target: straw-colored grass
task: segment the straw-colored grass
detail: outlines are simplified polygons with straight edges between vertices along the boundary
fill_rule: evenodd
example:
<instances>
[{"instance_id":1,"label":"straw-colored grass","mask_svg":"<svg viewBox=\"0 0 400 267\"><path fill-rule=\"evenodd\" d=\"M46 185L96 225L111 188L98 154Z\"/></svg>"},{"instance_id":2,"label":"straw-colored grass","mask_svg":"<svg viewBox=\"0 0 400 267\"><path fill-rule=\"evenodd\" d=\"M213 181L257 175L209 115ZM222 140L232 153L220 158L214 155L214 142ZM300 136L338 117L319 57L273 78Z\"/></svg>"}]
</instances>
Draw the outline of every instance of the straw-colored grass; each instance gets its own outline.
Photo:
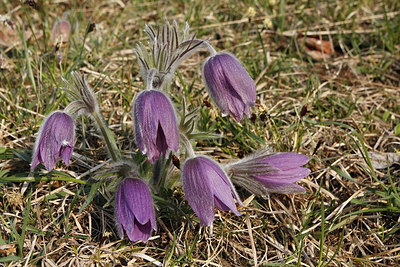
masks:
<instances>
[{"instance_id":1,"label":"straw-colored grass","mask_svg":"<svg viewBox=\"0 0 400 267\"><path fill-rule=\"evenodd\" d=\"M23 3L5 0L0 9L0 266L146 266L150 265L185 266L396 266L400 261L400 199L399 195L400 99L400 3L394 0L378 1L271 1L83 1L27 1ZM132 99L144 86L138 75L139 68L132 49L138 41L145 42L144 25L162 23L165 19L189 23L202 39L211 38L211 42L217 49L232 52L241 60L257 83L257 105L252 110L252 117L241 124L221 115L205 91L201 76L201 65L207 54L194 55L182 65L170 88L178 110L184 97L190 108L200 107L199 130L222 133L226 138L215 140L199 140L195 150L224 162L247 154L265 144L275 151L295 151L310 156L311 175L298 183L307 189L307 194L289 195L272 194L268 199L257 198L239 188L239 193L247 206L240 209L243 215L239 217L227 212L217 212L213 229L202 227L186 202L181 187L165 193L169 196L167 203L157 201L158 229L146 244L119 239L116 233L113 211L113 187L103 185L91 193L93 172L109 163L103 142L90 120L81 118L77 129L76 149L70 166L59 164L52 173L40 171L33 177L28 176L31 153L37 131L44 116L53 110L65 108L67 102L59 88L62 77L72 70L79 70L85 74L98 95L105 119L115 133L118 145L127 157L135 150L132 126L131 109ZM73 30L69 42L57 50L51 40L52 24L67 11ZM314 48L307 47L308 38L321 38L331 44L336 52L317 61ZM94 31L84 34L91 23L95 24ZM57 51L62 57L62 63L57 65ZM179 175L178 169L172 169L174 174Z\"/></svg>"}]
</instances>

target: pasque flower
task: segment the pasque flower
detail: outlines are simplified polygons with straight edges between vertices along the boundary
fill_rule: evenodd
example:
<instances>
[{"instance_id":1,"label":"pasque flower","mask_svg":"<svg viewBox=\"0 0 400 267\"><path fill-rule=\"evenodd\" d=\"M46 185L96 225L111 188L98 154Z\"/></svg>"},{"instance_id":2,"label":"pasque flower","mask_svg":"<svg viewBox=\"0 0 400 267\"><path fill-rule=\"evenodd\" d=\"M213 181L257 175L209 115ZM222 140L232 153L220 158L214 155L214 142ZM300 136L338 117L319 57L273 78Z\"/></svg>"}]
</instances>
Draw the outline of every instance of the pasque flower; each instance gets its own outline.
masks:
<instances>
[{"instance_id":1,"label":"pasque flower","mask_svg":"<svg viewBox=\"0 0 400 267\"><path fill-rule=\"evenodd\" d=\"M241 215L236 208L234 200L235 198L241 206L242 204L232 184L226 174L216 162L204 156L199 156L187 159L183 166L182 174L183 186L184 191L189 204L200 219L201 223L208 226L212 224L215 215L214 206L223 211L227 211L232 210L237 215Z\"/></svg>"},{"instance_id":2,"label":"pasque flower","mask_svg":"<svg viewBox=\"0 0 400 267\"><path fill-rule=\"evenodd\" d=\"M55 22L52 29L52 38L54 43L58 43L59 42L64 43L68 42L71 27L69 21L65 18Z\"/></svg>"},{"instance_id":3,"label":"pasque flower","mask_svg":"<svg viewBox=\"0 0 400 267\"><path fill-rule=\"evenodd\" d=\"M253 193L260 195L267 195L270 193L291 193L304 192L305 188L293 183L311 174L310 173L310 169L303 167L310 159L305 155L290 152L280 153L273 153L263 150L261 150L237 162L227 165L225 169L232 175L231 178L234 183L243 187Z\"/></svg>"},{"instance_id":4,"label":"pasque flower","mask_svg":"<svg viewBox=\"0 0 400 267\"><path fill-rule=\"evenodd\" d=\"M122 239L125 232L131 241L136 241L140 240L146 242L150 237L152 230L156 230L155 212L154 210L153 203L150 191L148 187L142 180L134 178L126 178L118 187L115 208L115 212L118 231Z\"/></svg>"},{"instance_id":5,"label":"pasque flower","mask_svg":"<svg viewBox=\"0 0 400 267\"><path fill-rule=\"evenodd\" d=\"M68 165L73 151L75 128L73 118L65 112L59 111L55 111L46 117L40 128L38 136L36 140L32 160L31 167L32 171L41 161L49 171L54 168L60 156L66 165Z\"/></svg>"},{"instance_id":6,"label":"pasque flower","mask_svg":"<svg viewBox=\"0 0 400 267\"><path fill-rule=\"evenodd\" d=\"M245 113L249 117L249 107L254 106L256 98L256 90L255 83L246 70L233 55L226 53L217 53L217 54L208 58L203 67L203 76L206 86L211 97L224 114L231 114L239 122Z\"/></svg>"},{"instance_id":7,"label":"pasque flower","mask_svg":"<svg viewBox=\"0 0 400 267\"><path fill-rule=\"evenodd\" d=\"M161 154L166 155L168 150L177 151L179 146L179 134L176 115L172 104L168 97L163 92L156 90L143 90L137 97L134 103L133 111L135 134L136 143L138 146L141 152L147 154L149 161L153 163Z\"/></svg>"}]
</instances>

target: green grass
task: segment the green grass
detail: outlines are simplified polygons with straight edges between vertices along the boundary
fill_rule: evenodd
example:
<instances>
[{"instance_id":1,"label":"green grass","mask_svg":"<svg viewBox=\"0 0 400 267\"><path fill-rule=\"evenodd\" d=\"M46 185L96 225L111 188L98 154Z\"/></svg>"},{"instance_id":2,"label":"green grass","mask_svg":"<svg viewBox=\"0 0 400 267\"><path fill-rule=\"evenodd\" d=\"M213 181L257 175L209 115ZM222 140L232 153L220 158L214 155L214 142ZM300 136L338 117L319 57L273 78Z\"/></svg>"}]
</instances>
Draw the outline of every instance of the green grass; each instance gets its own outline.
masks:
<instances>
[{"instance_id":1,"label":"green grass","mask_svg":"<svg viewBox=\"0 0 400 267\"><path fill-rule=\"evenodd\" d=\"M0 190L0 264L23 265L95 264L109 266L130 264L144 266L153 260L169 265L252 266L256 261L261 266L397 266L400 262L400 184L399 163L389 164L386 169L376 169L369 152L398 153L400 133L400 5L398 1L238 1L179 1L86 1L82 4L62 2L37 1L37 9L6 0L0 9L0 15L8 14L14 25L12 31L15 42L0 46ZM241 211L246 215L238 217L230 213L217 212L213 230L202 227L186 202L181 187L160 193L157 199L158 230L146 244L119 239L116 233L112 207L114 187L106 183L96 183L91 172L108 158L102 140L90 120L80 119L77 129L76 153L69 167L60 164L53 172L36 171L33 176L29 176L29 164L36 133L44 116L54 110L63 108L69 103L60 88L61 80L72 70L79 70L86 74L101 103L105 120L115 133L117 142L124 155L130 157L134 147L131 112L132 99L143 87L133 49L138 41L145 42L144 25L162 23L164 18L182 23L187 21L202 39L212 38L211 43L219 50L228 50L241 60L257 83L257 105L252 110L252 117L241 124L221 115L207 94L201 76L201 65L207 54L201 53L188 59L174 78L170 90L174 102L180 113L198 108L197 130L220 134L225 138L210 138L196 142L196 150L214 157L223 162L243 156L264 145L278 151L293 151L306 154L312 158L308 166L313 173L299 183L308 190L304 195L271 195L269 199L255 198ZM307 34L333 41L336 54L325 60L317 61L308 56L297 34ZM58 50L64 58L59 65L51 38L52 24L68 10L73 31L69 42ZM263 22L266 16L272 20L273 29L265 29ZM249 19L244 16L250 7L254 8L255 16ZM173 181L179 182L179 170L173 169ZM143 165L140 172L149 175L150 165ZM86 32L91 22L97 25L93 32ZM252 196L238 189L243 200ZM134 160L142 163L144 158L139 155ZM0 30L7 28L7 23L1 22ZM305 104L308 112L300 116Z\"/></svg>"}]
</instances>

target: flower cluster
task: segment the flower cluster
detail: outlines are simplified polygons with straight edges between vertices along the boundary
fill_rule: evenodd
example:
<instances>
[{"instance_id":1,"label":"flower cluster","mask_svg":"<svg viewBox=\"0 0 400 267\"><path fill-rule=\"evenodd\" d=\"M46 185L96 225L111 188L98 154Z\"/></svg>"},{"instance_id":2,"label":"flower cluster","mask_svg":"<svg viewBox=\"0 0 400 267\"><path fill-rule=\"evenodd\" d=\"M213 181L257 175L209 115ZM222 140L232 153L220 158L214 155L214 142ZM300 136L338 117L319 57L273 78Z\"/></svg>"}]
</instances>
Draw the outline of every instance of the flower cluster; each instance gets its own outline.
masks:
<instances>
[{"instance_id":1,"label":"flower cluster","mask_svg":"<svg viewBox=\"0 0 400 267\"><path fill-rule=\"evenodd\" d=\"M146 26L145 30L149 38L149 47L139 44L135 50L141 70L141 74L145 85L143 90L134 97L132 108L132 116L134 124L134 135L138 151L146 155L147 161L153 165L152 175L140 175L138 167L121 153L113 135L102 118L96 95L83 76L78 72L73 72L70 79L63 79L63 87L71 102L63 111L57 111L49 115L44 121L39 131L32 158L32 172L41 162L50 172L55 166L60 156L67 165L71 157L74 143L74 119L81 115L90 117L95 123L104 140L112 162L110 169L94 176L95 179L101 177L112 177L116 184L115 209L115 217L119 234L122 239L125 235L132 241L147 241L156 226L155 211L151 194L158 194L160 188L169 184L164 182L169 173L161 169L171 163L170 156L174 153L179 157L185 158L181 171L181 180L188 203L203 225L211 226L215 215L215 207L222 211L231 211L237 215L241 215L236 205L243 206L233 184L238 185L261 197L271 193L290 193L305 192L304 188L293 183L309 175L310 170L303 167L309 160L307 156L294 153L271 153L264 148L241 160L222 166L210 157L196 154L192 146L195 128L195 110L185 115L186 107L178 113L168 94L169 83L178 67L187 57L200 50L205 49L211 54L205 61L202 70L203 79L209 95L221 110L223 115L231 115L237 122L250 115L250 108L256 104L256 86L250 75L235 56L226 52L216 52L207 40L200 40L190 33L188 24L181 31L175 22L155 27ZM68 26L62 21L55 25L54 36ZM142 177L153 177L149 181Z\"/></svg>"}]
</instances>

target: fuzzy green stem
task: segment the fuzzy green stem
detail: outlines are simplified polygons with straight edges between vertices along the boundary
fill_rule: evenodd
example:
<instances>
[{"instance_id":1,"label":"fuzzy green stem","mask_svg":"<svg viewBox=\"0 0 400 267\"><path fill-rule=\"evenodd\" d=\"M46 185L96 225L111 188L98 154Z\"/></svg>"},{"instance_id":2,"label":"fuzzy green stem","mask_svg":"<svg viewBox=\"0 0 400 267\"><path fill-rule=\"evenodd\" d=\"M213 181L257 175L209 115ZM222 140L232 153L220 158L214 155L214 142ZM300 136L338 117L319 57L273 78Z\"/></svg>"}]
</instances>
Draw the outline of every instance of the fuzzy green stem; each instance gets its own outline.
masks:
<instances>
[{"instance_id":1,"label":"fuzzy green stem","mask_svg":"<svg viewBox=\"0 0 400 267\"><path fill-rule=\"evenodd\" d=\"M95 112L91 114L95 120L106 143L107 148L110 155L113 161L117 161L122 158L121 157L121 153L116 144L115 138L110 130L105 124L101 116L98 112Z\"/></svg>"},{"instance_id":2,"label":"fuzzy green stem","mask_svg":"<svg viewBox=\"0 0 400 267\"><path fill-rule=\"evenodd\" d=\"M153 189L155 192L159 192L160 186L165 186L165 179L166 175L165 171L166 163L167 163L164 155L160 155L160 156L153 165L151 181L150 179L150 185L151 183Z\"/></svg>"},{"instance_id":3,"label":"fuzzy green stem","mask_svg":"<svg viewBox=\"0 0 400 267\"><path fill-rule=\"evenodd\" d=\"M197 156L196 155L193 149L193 147L190 142L190 141L186 135L182 133L181 134L181 138L186 148L186 150L189 156L189 158L193 158Z\"/></svg>"},{"instance_id":4,"label":"fuzzy green stem","mask_svg":"<svg viewBox=\"0 0 400 267\"><path fill-rule=\"evenodd\" d=\"M217 53L217 52L213 47L208 41L204 41L204 42L206 45L207 49L211 55L211 56L215 56Z\"/></svg>"}]
</instances>

